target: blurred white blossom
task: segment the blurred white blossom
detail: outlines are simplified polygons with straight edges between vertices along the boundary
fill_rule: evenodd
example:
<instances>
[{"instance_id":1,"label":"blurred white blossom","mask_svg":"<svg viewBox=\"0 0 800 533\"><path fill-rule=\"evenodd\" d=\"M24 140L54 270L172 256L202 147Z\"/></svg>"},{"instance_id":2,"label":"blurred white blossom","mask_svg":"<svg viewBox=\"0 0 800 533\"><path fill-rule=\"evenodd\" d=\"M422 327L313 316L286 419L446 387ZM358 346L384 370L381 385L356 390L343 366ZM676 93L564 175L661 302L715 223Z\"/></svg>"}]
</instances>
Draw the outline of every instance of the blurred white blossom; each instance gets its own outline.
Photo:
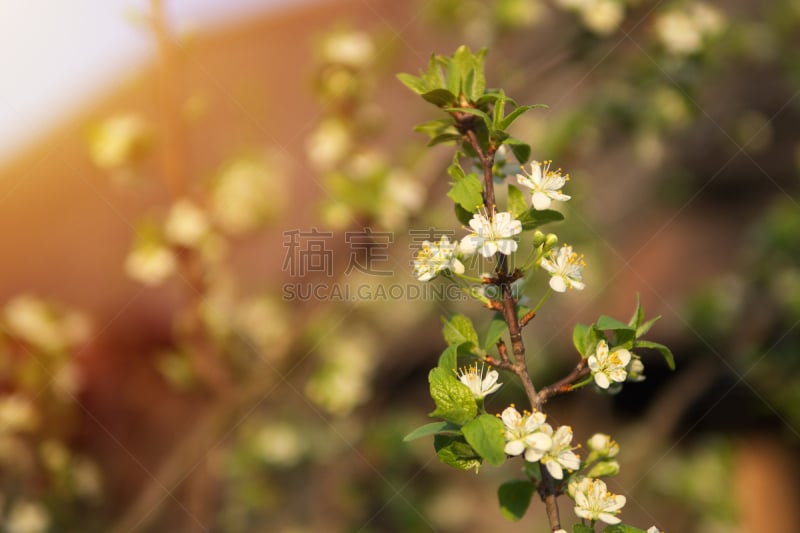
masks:
<instances>
[{"instance_id":1,"label":"blurred white blossom","mask_svg":"<svg viewBox=\"0 0 800 533\"><path fill-rule=\"evenodd\" d=\"M211 227L205 212L189 199L183 198L174 203L169 212L165 221L164 232L166 240L173 244L190 248L197 247L208 233Z\"/></svg>"},{"instance_id":2,"label":"blurred white blossom","mask_svg":"<svg viewBox=\"0 0 800 533\"><path fill-rule=\"evenodd\" d=\"M136 244L126 258L124 267L126 274L133 279L146 285L153 286L160 284L176 272L178 264L175 254L169 247L155 242L142 242Z\"/></svg>"},{"instance_id":3,"label":"blurred white blossom","mask_svg":"<svg viewBox=\"0 0 800 533\"><path fill-rule=\"evenodd\" d=\"M61 351L67 348L81 344L87 341L91 331L91 326L88 318L84 314L66 309L61 309L40 299L30 295L21 295L16 297L7 304L4 311L3 317L10 332L21 339L38 348L50 352Z\"/></svg>"},{"instance_id":4,"label":"blurred white blossom","mask_svg":"<svg viewBox=\"0 0 800 533\"><path fill-rule=\"evenodd\" d=\"M688 55L700 51L705 40L716 35L721 32L725 25L725 19L721 12L708 4L700 2L693 4L686 9L673 9L659 15L655 24L655 34L667 51L675 55Z\"/></svg>"},{"instance_id":5,"label":"blurred white blossom","mask_svg":"<svg viewBox=\"0 0 800 533\"><path fill-rule=\"evenodd\" d=\"M260 458L269 464L286 468L291 467L298 463L309 450L307 435L303 435L297 427L285 422L277 422L266 425L259 430L255 436L255 448Z\"/></svg>"},{"instance_id":6,"label":"blurred white blossom","mask_svg":"<svg viewBox=\"0 0 800 533\"><path fill-rule=\"evenodd\" d=\"M99 167L106 170L115 169L130 164L139 153L147 147L150 135L150 128L145 120L140 115L133 113L127 113L110 117L96 127L90 137L89 147L92 160Z\"/></svg>"},{"instance_id":7,"label":"blurred white blossom","mask_svg":"<svg viewBox=\"0 0 800 533\"><path fill-rule=\"evenodd\" d=\"M322 121L308 139L307 146L307 152L310 162L319 170L326 170L337 164L345 157L352 147L352 141L350 133L344 123L337 119L330 118Z\"/></svg>"},{"instance_id":8,"label":"blurred white blossom","mask_svg":"<svg viewBox=\"0 0 800 533\"><path fill-rule=\"evenodd\" d=\"M270 161L249 157L242 157L234 160L223 167L212 184L210 196L210 209L216 221L224 231L236 235L257 229L271 217L282 211L287 198L284 182L280 177L282 168L278 161Z\"/></svg>"},{"instance_id":9,"label":"blurred white blossom","mask_svg":"<svg viewBox=\"0 0 800 533\"><path fill-rule=\"evenodd\" d=\"M335 63L354 68L363 68L369 65L373 61L375 54L375 48L373 42L367 34L355 31L339 32L326 38L323 44L322 51L322 55L324 59L330 62Z\"/></svg>"},{"instance_id":10,"label":"blurred white blossom","mask_svg":"<svg viewBox=\"0 0 800 533\"><path fill-rule=\"evenodd\" d=\"M5 522L5 533L42 533L47 530L50 522L49 514L43 505L37 502L27 501L22 500L14 503Z\"/></svg>"},{"instance_id":11,"label":"blurred white blossom","mask_svg":"<svg viewBox=\"0 0 800 533\"><path fill-rule=\"evenodd\" d=\"M15 433L31 431L37 428L39 423L39 416L35 406L30 399L20 394L13 394L0 397L0 433Z\"/></svg>"}]
</instances>

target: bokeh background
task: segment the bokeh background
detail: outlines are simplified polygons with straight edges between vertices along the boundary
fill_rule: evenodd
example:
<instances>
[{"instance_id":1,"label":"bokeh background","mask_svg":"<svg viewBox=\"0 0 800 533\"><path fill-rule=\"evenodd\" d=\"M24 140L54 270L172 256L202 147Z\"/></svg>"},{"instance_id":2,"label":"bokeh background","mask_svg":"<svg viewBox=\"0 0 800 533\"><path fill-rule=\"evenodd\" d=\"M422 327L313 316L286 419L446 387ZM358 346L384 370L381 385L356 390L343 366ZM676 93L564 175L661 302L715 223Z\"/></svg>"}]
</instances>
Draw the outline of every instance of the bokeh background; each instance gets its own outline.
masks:
<instances>
[{"instance_id":1,"label":"bokeh background","mask_svg":"<svg viewBox=\"0 0 800 533\"><path fill-rule=\"evenodd\" d=\"M584 390L551 402L550 418L574 427L578 442L601 430L620 441L622 470L609 489L627 495L624 522L679 533L794 531L798 523L800 432L800 4L794 0L712 2L627 0L195 1L69 2L32 2L0 6L2 41L0 204L0 519L6 532L178 531L267 532L547 531L543 508L536 501L521 523L504 522L496 503L496 487L517 473L518 463L464 474L438 463L430 441L401 442L432 408L426 377L443 346L439 316L459 310L486 324L487 312L458 299L412 297L411 258L427 228L461 231L445 196L452 146L429 148L413 125L436 117L437 110L403 88L394 74L421 70L432 53L450 54L460 44L489 48L487 81L520 102L548 104L515 123L514 135L531 143L535 159L552 159L571 174L566 222L553 230L586 254L587 289L553 299L525 332L537 383L553 382L575 364L571 327L606 314L627 320L639 295L648 315L663 316L651 334L674 351L678 369L671 373L657 355L643 353L647 379L611 397ZM486 404L491 412L525 396L509 385ZM363 291L353 300L329 290L333 287Z\"/></svg>"}]
</instances>

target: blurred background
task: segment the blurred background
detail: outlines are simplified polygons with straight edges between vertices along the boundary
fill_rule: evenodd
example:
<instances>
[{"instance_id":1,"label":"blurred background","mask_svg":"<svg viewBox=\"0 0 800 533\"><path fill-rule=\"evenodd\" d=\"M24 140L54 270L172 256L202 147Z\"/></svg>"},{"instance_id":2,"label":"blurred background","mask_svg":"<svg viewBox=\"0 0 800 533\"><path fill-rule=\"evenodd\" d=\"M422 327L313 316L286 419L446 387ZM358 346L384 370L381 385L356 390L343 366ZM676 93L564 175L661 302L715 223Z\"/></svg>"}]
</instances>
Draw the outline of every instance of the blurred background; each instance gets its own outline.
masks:
<instances>
[{"instance_id":1,"label":"blurred background","mask_svg":"<svg viewBox=\"0 0 800 533\"><path fill-rule=\"evenodd\" d=\"M647 379L609 397L583 389L548 405L550 419L573 426L578 443L601 430L621 443L621 473L608 488L629 498L621 516L626 523L688 533L794 531L800 521L800 196L800 3L794 0L712 2L624 0L351 1L203 0L86 0L58 4L41 0L0 6L2 75L0 129L0 521L8 532L180 531L269 532L548 531L542 505L536 501L520 523L505 522L496 505L497 485L518 474L518 462L468 475L439 463L429 440L401 442L432 410L426 375L444 347L439 316L458 311L486 325L487 312L448 293L422 293L410 270L414 252L434 228L463 234L445 195L453 146L428 147L413 125L439 117L436 110L400 85L394 74L424 69L431 53L451 54L459 44L488 48L487 80L522 104L547 103L514 124L514 135L533 145L532 159L549 159L569 172L567 221L551 230L586 254L586 290L553 298L525 331L536 384L554 382L576 364L571 327L607 314L627 321L639 295L648 316L662 315L651 335L674 351L678 368L672 373L657 354L642 353ZM492 413L525 396L510 383L486 403ZM548 282L543 277L529 291L537 300ZM570 523L571 508L564 498L561 515Z\"/></svg>"}]
</instances>

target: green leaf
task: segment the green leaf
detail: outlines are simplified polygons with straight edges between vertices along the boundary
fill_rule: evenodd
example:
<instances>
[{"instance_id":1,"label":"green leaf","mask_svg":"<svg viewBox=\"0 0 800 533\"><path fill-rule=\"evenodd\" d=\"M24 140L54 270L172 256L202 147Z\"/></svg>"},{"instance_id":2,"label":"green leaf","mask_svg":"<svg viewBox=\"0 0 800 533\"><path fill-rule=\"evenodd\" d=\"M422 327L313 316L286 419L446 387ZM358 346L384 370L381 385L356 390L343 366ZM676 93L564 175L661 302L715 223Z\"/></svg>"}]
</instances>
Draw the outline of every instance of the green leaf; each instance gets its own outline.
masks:
<instances>
[{"instance_id":1,"label":"green leaf","mask_svg":"<svg viewBox=\"0 0 800 533\"><path fill-rule=\"evenodd\" d=\"M455 314L448 320L443 319L443 336L448 344L457 346L467 342L472 343L473 346L479 346L478 335L471 320L466 316L462 314Z\"/></svg>"},{"instance_id":2,"label":"green leaf","mask_svg":"<svg viewBox=\"0 0 800 533\"><path fill-rule=\"evenodd\" d=\"M430 140L427 145L429 147L448 142L457 142L461 141L463 137L461 134L453 133L441 133L443 134L437 135Z\"/></svg>"},{"instance_id":3,"label":"green leaf","mask_svg":"<svg viewBox=\"0 0 800 533\"><path fill-rule=\"evenodd\" d=\"M421 133L427 134L432 137L439 134L450 127L454 127L454 121L450 118L444 118L442 119L437 119L424 122L414 127L414 131Z\"/></svg>"},{"instance_id":4,"label":"green leaf","mask_svg":"<svg viewBox=\"0 0 800 533\"><path fill-rule=\"evenodd\" d=\"M473 101L478 100L484 93L486 89L485 70L485 57L487 53L487 49L482 47L473 57L473 69L474 75L471 89L472 95L468 97Z\"/></svg>"},{"instance_id":5,"label":"green leaf","mask_svg":"<svg viewBox=\"0 0 800 533\"><path fill-rule=\"evenodd\" d=\"M502 129L499 126L502 121L504 113L506 102L506 96L503 90L501 89L498 94L497 99L494 105L493 112L492 130L498 130Z\"/></svg>"},{"instance_id":6,"label":"green leaf","mask_svg":"<svg viewBox=\"0 0 800 533\"><path fill-rule=\"evenodd\" d=\"M487 92L480 97L475 103L476 107L482 107L489 104L493 104L502 98L501 97L502 91L492 90L492 92Z\"/></svg>"},{"instance_id":7,"label":"green leaf","mask_svg":"<svg viewBox=\"0 0 800 533\"><path fill-rule=\"evenodd\" d=\"M453 93L446 89L441 88L429 91L422 94L422 98L438 107L446 108L456 102L456 98Z\"/></svg>"},{"instance_id":8,"label":"green leaf","mask_svg":"<svg viewBox=\"0 0 800 533\"><path fill-rule=\"evenodd\" d=\"M495 466L499 466L503 464L505 460L505 453L504 448L505 444L504 427L504 422L495 416L487 414L483 414L464 425L461 429L466 440L475 451L485 460L490 464Z\"/></svg>"},{"instance_id":9,"label":"green leaf","mask_svg":"<svg viewBox=\"0 0 800 533\"><path fill-rule=\"evenodd\" d=\"M449 345L442 353L439 358L438 363L438 367L451 372L456 372L457 368L457 363L458 345Z\"/></svg>"},{"instance_id":10,"label":"green leaf","mask_svg":"<svg viewBox=\"0 0 800 533\"><path fill-rule=\"evenodd\" d=\"M534 208L530 208L518 218L522 224L523 230L530 230L549 223L563 220L564 216L560 212L552 210L535 210Z\"/></svg>"},{"instance_id":11,"label":"green leaf","mask_svg":"<svg viewBox=\"0 0 800 533\"><path fill-rule=\"evenodd\" d=\"M455 212L456 217L459 222L464 225L468 225L470 221L473 217L473 213L465 209L461 205L457 204L454 204Z\"/></svg>"},{"instance_id":12,"label":"green leaf","mask_svg":"<svg viewBox=\"0 0 800 533\"><path fill-rule=\"evenodd\" d=\"M424 79L410 74L404 73L398 73L397 77L404 85L412 91L420 95L427 92L427 85Z\"/></svg>"},{"instance_id":13,"label":"green leaf","mask_svg":"<svg viewBox=\"0 0 800 533\"><path fill-rule=\"evenodd\" d=\"M507 329L507 325L501 313L496 313L490 322L486 331L486 336L482 347L487 351L496 346L497 343Z\"/></svg>"},{"instance_id":14,"label":"green leaf","mask_svg":"<svg viewBox=\"0 0 800 533\"><path fill-rule=\"evenodd\" d=\"M452 163L448 166L447 171L448 175L453 178L454 181L459 181L466 177L466 173L460 164L459 159L463 154L456 152L453 156Z\"/></svg>"},{"instance_id":15,"label":"green leaf","mask_svg":"<svg viewBox=\"0 0 800 533\"><path fill-rule=\"evenodd\" d=\"M640 295L641 294L637 293L636 298L636 309L633 315L629 321L629 326L635 329L640 326L644 318L644 311L641 305Z\"/></svg>"},{"instance_id":16,"label":"green leaf","mask_svg":"<svg viewBox=\"0 0 800 533\"><path fill-rule=\"evenodd\" d=\"M508 137L502 143L508 145L512 152L519 162L521 164L526 163L530 157L531 149L529 145L520 140L513 137Z\"/></svg>"},{"instance_id":17,"label":"green leaf","mask_svg":"<svg viewBox=\"0 0 800 533\"><path fill-rule=\"evenodd\" d=\"M477 405L471 391L455 377L455 372L436 367L429 372L430 393L437 408L428 416L441 418L459 425L463 425L474 418L477 413Z\"/></svg>"},{"instance_id":18,"label":"green leaf","mask_svg":"<svg viewBox=\"0 0 800 533\"><path fill-rule=\"evenodd\" d=\"M441 64L440 59L434 54L430 58L427 72L421 76L425 82L428 89L445 89L445 81L441 69Z\"/></svg>"},{"instance_id":19,"label":"green leaf","mask_svg":"<svg viewBox=\"0 0 800 533\"><path fill-rule=\"evenodd\" d=\"M588 356L587 351L589 347L590 337L590 329L587 325L578 323L574 327L572 337L573 343L577 351L585 358Z\"/></svg>"},{"instance_id":20,"label":"green leaf","mask_svg":"<svg viewBox=\"0 0 800 533\"><path fill-rule=\"evenodd\" d=\"M449 465L462 470L477 469L481 464L482 460L470 446L462 436L454 436L438 434L434 437L434 447L439 458L442 462Z\"/></svg>"},{"instance_id":21,"label":"green leaf","mask_svg":"<svg viewBox=\"0 0 800 533\"><path fill-rule=\"evenodd\" d=\"M634 345L635 337L635 331L628 329L624 330L620 329L618 330L614 330L614 341L613 345L616 347L619 347L627 349L632 349Z\"/></svg>"},{"instance_id":22,"label":"green leaf","mask_svg":"<svg viewBox=\"0 0 800 533\"><path fill-rule=\"evenodd\" d=\"M512 185L508 185L508 209L514 218L518 218L529 209L523 192L518 188Z\"/></svg>"},{"instance_id":23,"label":"green leaf","mask_svg":"<svg viewBox=\"0 0 800 533\"><path fill-rule=\"evenodd\" d=\"M618 320L608 316L604 315L597 320L596 327L601 330L633 330L634 328Z\"/></svg>"},{"instance_id":24,"label":"green leaf","mask_svg":"<svg viewBox=\"0 0 800 533\"><path fill-rule=\"evenodd\" d=\"M541 464L538 462L529 462L525 461L523 468L523 472L526 477L531 480L535 480L536 484L540 483L542 478L541 468Z\"/></svg>"},{"instance_id":25,"label":"green leaf","mask_svg":"<svg viewBox=\"0 0 800 533\"><path fill-rule=\"evenodd\" d=\"M402 438L403 442L408 442L432 435L441 434L452 435L456 435L460 434L460 430L459 426L443 421L426 424L417 428Z\"/></svg>"},{"instance_id":26,"label":"green leaf","mask_svg":"<svg viewBox=\"0 0 800 533\"><path fill-rule=\"evenodd\" d=\"M670 349L666 346L662 344L654 342L648 341L641 341L637 340L634 344L634 348L647 348L654 349L660 352L664 358L667 363L670 370L675 370L675 365L674 356Z\"/></svg>"},{"instance_id":27,"label":"green leaf","mask_svg":"<svg viewBox=\"0 0 800 533\"><path fill-rule=\"evenodd\" d=\"M590 527L586 526L582 524L577 524L573 525L573 533L594 533L594 529Z\"/></svg>"},{"instance_id":28,"label":"green leaf","mask_svg":"<svg viewBox=\"0 0 800 533\"><path fill-rule=\"evenodd\" d=\"M646 334L652 327L661 317L660 315L653 318L637 327L635 334L636 338L640 337Z\"/></svg>"},{"instance_id":29,"label":"green leaf","mask_svg":"<svg viewBox=\"0 0 800 533\"><path fill-rule=\"evenodd\" d=\"M525 514L529 506L536 487L532 482L523 480L514 480L502 484L498 489L498 496L501 512L505 518L511 521L519 521Z\"/></svg>"},{"instance_id":30,"label":"green leaf","mask_svg":"<svg viewBox=\"0 0 800 533\"><path fill-rule=\"evenodd\" d=\"M604 533L648 533L644 530L631 526L623 524L617 524L608 526L604 529Z\"/></svg>"},{"instance_id":31,"label":"green leaf","mask_svg":"<svg viewBox=\"0 0 800 533\"><path fill-rule=\"evenodd\" d=\"M523 114L529 110L536 108L547 107L546 105L542 104L537 104L533 105L527 105L516 107L513 111L503 118L503 120L498 124L498 129L506 130L513 122Z\"/></svg>"},{"instance_id":32,"label":"green leaf","mask_svg":"<svg viewBox=\"0 0 800 533\"><path fill-rule=\"evenodd\" d=\"M466 210L475 213L483 203L482 190L482 184L477 175L473 173L468 175L454 183L447 196Z\"/></svg>"}]
</instances>

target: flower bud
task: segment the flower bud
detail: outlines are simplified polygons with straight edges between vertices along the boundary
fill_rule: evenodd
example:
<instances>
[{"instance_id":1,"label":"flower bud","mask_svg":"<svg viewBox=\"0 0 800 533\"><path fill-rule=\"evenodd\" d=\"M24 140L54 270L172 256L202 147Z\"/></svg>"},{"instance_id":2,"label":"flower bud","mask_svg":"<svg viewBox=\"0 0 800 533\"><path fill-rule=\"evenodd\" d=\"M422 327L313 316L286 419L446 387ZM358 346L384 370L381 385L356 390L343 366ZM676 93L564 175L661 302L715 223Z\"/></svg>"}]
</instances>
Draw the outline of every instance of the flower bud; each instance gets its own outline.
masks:
<instances>
[{"instance_id":1,"label":"flower bud","mask_svg":"<svg viewBox=\"0 0 800 533\"><path fill-rule=\"evenodd\" d=\"M540 246L544 243L546 238L545 234L538 230L537 229L534 233L533 238L533 245L534 247L538 247Z\"/></svg>"},{"instance_id":2,"label":"flower bud","mask_svg":"<svg viewBox=\"0 0 800 533\"><path fill-rule=\"evenodd\" d=\"M619 463L615 460L611 460L609 461L603 461L596 464L591 468L587 475L592 478L595 478L607 476L613 476L619 473L620 469Z\"/></svg>"},{"instance_id":3,"label":"flower bud","mask_svg":"<svg viewBox=\"0 0 800 533\"><path fill-rule=\"evenodd\" d=\"M546 235L544 247L546 251L547 250L552 249L558 242L558 236L552 233L550 233Z\"/></svg>"}]
</instances>

